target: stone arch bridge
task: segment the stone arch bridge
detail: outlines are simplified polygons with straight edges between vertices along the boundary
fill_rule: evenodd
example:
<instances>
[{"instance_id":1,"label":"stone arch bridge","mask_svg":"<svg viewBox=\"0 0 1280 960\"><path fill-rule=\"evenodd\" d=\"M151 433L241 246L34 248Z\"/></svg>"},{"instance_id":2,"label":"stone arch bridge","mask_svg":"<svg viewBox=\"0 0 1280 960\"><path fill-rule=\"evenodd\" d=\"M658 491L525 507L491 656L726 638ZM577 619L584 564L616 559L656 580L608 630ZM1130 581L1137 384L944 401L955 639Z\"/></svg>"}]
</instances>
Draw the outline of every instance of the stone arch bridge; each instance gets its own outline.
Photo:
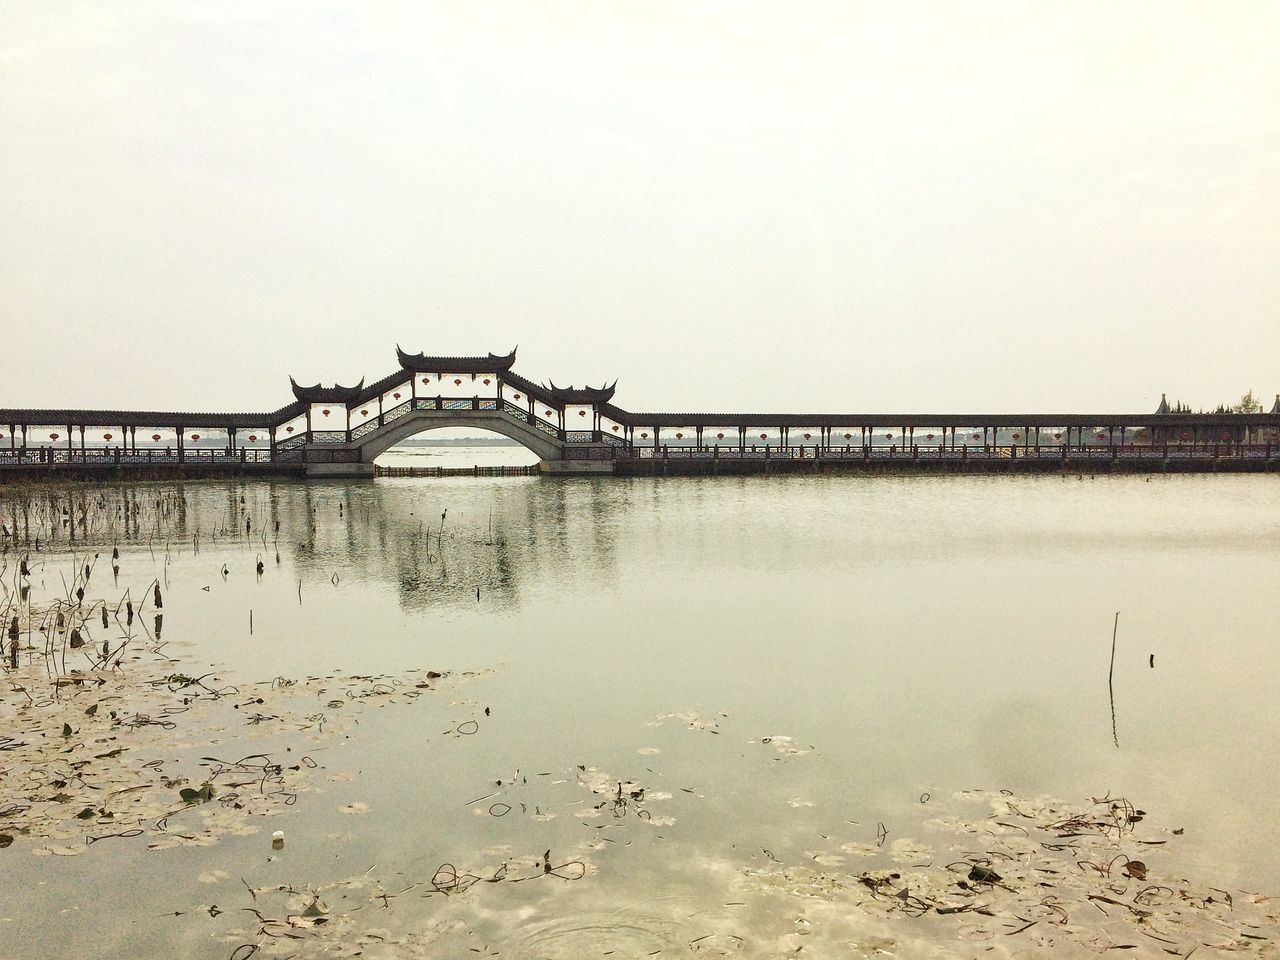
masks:
<instances>
[{"instance_id":1,"label":"stone arch bridge","mask_svg":"<svg viewBox=\"0 0 1280 960\"><path fill-rule=\"evenodd\" d=\"M374 382L345 386L301 385L291 378L293 401L270 412L230 413L14 408L0 409L0 473L7 475L72 468L93 471L156 467L192 471L296 473L311 476L370 476L378 455L405 438L438 427L468 426L504 435L531 450L547 473L729 472L823 466L930 465L1052 468L1084 460L1109 465L1120 461L1219 469L1223 463L1264 470L1280 460L1280 396L1268 414L1193 413L1171 410L1164 400L1154 413L1104 414L633 413L612 403L617 384L578 388L535 382L514 372L515 354L456 357L409 354L397 347L398 369Z\"/></svg>"}]
</instances>

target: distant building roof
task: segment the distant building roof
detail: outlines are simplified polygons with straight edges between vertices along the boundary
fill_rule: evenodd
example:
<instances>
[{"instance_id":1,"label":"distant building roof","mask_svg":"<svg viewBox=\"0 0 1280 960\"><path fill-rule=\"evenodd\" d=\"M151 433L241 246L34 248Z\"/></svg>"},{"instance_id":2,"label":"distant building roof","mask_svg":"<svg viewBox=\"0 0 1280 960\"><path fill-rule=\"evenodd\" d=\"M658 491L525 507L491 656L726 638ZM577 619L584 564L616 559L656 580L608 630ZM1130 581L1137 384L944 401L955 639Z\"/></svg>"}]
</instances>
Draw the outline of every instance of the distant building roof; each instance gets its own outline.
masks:
<instances>
[{"instance_id":1,"label":"distant building roof","mask_svg":"<svg viewBox=\"0 0 1280 960\"><path fill-rule=\"evenodd\" d=\"M458 357L428 356L423 353L415 354L407 354L397 344L397 355L402 368L418 372L461 373L477 373L507 371L516 359L516 348L503 357L491 353L486 357Z\"/></svg>"},{"instance_id":2,"label":"distant building roof","mask_svg":"<svg viewBox=\"0 0 1280 960\"><path fill-rule=\"evenodd\" d=\"M1167 395L1162 393L1161 401L1156 411L1155 410L1156 415L1166 415L1170 413L1170 408L1167 402Z\"/></svg>"}]
</instances>

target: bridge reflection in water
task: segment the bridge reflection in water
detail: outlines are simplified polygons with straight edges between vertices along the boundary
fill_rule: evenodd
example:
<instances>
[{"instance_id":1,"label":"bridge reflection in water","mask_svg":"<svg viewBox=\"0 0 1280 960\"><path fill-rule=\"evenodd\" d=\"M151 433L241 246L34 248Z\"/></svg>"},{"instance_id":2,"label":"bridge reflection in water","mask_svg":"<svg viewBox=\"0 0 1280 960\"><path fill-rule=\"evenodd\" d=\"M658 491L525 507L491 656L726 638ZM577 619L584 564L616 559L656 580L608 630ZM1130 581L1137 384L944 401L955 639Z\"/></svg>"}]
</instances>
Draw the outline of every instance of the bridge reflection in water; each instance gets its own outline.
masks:
<instances>
[{"instance_id":1,"label":"bridge reflection in water","mask_svg":"<svg viewBox=\"0 0 1280 960\"><path fill-rule=\"evenodd\" d=\"M8 476L46 473L190 475L229 473L348 477L375 476L375 459L404 438L436 428L461 426L493 432L517 441L538 456L542 472L574 474L742 472L881 467L966 470L1037 469L1273 469L1280 463L1280 395L1269 412L1196 414L1171 410L1164 399L1153 414L902 414L634 413L612 403L616 386L565 388L530 381L512 370L516 354L463 357L411 355L397 348L399 370L371 384L302 386L291 379L294 401L274 411L242 414L68 409L1 409L0 473Z\"/></svg>"}]
</instances>

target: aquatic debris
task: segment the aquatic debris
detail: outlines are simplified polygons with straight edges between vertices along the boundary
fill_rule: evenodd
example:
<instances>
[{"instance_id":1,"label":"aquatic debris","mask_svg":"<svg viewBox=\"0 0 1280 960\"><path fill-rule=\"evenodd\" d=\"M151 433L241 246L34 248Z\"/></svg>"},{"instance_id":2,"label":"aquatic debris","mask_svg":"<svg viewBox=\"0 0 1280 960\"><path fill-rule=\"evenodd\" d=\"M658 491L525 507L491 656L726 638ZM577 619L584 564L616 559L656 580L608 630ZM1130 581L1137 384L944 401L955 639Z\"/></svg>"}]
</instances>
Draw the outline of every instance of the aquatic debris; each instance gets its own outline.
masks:
<instances>
[{"instance_id":1,"label":"aquatic debris","mask_svg":"<svg viewBox=\"0 0 1280 960\"><path fill-rule=\"evenodd\" d=\"M11 689L21 695L0 697L0 728L10 732L0 742L6 761L0 769L0 831L36 855L79 855L101 840L143 838L149 850L208 845L224 835L257 832L256 818L279 814L312 788L311 774L322 766L304 751L222 758L196 748L175 749L174 732L180 728L187 743L214 742L235 729L237 738L307 734L307 742L340 735L359 720L362 710L412 702L428 691L417 670L401 675L333 675L235 685L222 684L212 675L169 672L146 679L132 671L102 670L55 677L54 695L31 696L45 682L38 667L9 676ZM367 812L367 804L352 802L346 812ZM438 685L445 674L433 671Z\"/></svg>"},{"instance_id":2,"label":"aquatic debris","mask_svg":"<svg viewBox=\"0 0 1280 960\"><path fill-rule=\"evenodd\" d=\"M740 879L733 889L744 894L830 904L833 917L861 913L869 924L899 916L923 923L926 917L940 918L919 932L920 943L939 944L950 936L969 941L1024 936L1038 955L1073 945L1088 951L1143 949L1153 955L1186 956L1199 949L1253 951L1280 938L1280 900L1242 891L1224 891L1180 876L1167 868L1159 872L1130 853L1163 848L1173 831L1138 834L1148 815L1123 798L1105 796L1080 804L1014 796L1006 792L965 791L954 796L948 806L960 812L943 814L925 823L934 847L949 848L951 861L844 871L840 859L823 850L807 850L803 860L787 864L771 854L737 871ZM929 850L921 841L896 841L892 859ZM879 854L866 844L843 843L835 849L870 857ZM949 929L937 925L943 919L956 923ZM806 906L811 918L822 912Z\"/></svg>"}]
</instances>

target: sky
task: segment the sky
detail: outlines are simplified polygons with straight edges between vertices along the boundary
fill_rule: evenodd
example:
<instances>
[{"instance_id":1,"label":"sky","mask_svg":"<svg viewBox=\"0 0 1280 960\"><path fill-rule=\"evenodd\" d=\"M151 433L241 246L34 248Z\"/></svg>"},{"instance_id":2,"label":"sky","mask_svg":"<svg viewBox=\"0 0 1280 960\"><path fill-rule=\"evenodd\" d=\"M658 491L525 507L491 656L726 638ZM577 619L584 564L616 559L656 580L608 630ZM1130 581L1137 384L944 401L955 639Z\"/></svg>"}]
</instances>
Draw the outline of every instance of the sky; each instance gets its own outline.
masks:
<instances>
[{"instance_id":1,"label":"sky","mask_svg":"<svg viewBox=\"0 0 1280 960\"><path fill-rule=\"evenodd\" d=\"M617 404L632 411L1148 411L1165 392L1198 408L1233 402L1250 387L1270 404L1280 380L1280 2L1224 2L630 2L458 3L0 0L0 405L213 410L271 410L291 400L287 378L348 384L397 370L394 348L457 356L519 349L518 372L562 385L618 379Z\"/></svg>"}]
</instances>

